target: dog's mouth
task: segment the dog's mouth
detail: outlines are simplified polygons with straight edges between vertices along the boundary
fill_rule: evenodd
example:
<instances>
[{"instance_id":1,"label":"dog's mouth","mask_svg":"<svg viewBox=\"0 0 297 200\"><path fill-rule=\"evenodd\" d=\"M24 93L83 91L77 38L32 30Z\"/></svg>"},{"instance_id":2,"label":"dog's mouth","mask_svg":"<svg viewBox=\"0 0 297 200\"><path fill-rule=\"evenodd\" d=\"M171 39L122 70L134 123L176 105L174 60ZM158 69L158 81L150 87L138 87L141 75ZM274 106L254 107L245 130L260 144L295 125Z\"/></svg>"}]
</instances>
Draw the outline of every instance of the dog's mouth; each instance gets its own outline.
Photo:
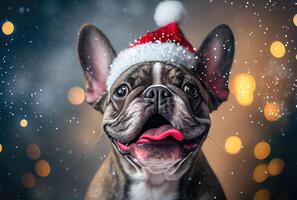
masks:
<instances>
[{"instance_id":1,"label":"dog's mouth","mask_svg":"<svg viewBox=\"0 0 297 200\"><path fill-rule=\"evenodd\" d=\"M200 136L194 139L189 140L185 140L181 130L174 127L169 121L159 114L156 114L151 116L143 126L137 137L128 143L122 143L119 141L114 139L114 144L115 142L117 148L120 153L126 155L130 155L135 158L141 163L148 162L155 162L158 160L162 160L163 163L167 161L170 162L174 162L181 159L186 156L190 153L196 150L203 139L203 136Z\"/></svg>"}]
</instances>

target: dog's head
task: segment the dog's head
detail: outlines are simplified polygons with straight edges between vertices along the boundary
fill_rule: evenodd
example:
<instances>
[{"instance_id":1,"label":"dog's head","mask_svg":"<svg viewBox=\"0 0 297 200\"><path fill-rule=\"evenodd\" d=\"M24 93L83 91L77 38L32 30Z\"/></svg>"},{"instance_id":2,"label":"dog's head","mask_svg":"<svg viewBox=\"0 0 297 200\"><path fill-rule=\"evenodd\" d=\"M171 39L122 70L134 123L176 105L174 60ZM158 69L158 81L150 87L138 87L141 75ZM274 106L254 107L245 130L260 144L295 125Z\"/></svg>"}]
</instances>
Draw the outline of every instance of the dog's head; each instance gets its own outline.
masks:
<instances>
[{"instance_id":1,"label":"dog's head","mask_svg":"<svg viewBox=\"0 0 297 200\"><path fill-rule=\"evenodd\" d=\"M131 166L144 168L154 174L169 172L174 175L181 168L185 169L191 161L190 157L196 153L207 136L211 124L209 114L217 109L220 104L227 99L229 93L228 86L228 79L234 52L234 41L232 32L227 25L220 25L211 32L204 41L196 54L196 64L190 67L170 62L152 61L139 63L130 67L119 76L110 88L106 88L106 80L109 74L109 67L116 55L114 50L106 36L93 25L84 25L79 33L78 50L80 61L84 71L86 88L86 101L104 114L102 124L104 133L109 137L116 151L121 157L126 159Z\"/></svg>"}]
</instances>

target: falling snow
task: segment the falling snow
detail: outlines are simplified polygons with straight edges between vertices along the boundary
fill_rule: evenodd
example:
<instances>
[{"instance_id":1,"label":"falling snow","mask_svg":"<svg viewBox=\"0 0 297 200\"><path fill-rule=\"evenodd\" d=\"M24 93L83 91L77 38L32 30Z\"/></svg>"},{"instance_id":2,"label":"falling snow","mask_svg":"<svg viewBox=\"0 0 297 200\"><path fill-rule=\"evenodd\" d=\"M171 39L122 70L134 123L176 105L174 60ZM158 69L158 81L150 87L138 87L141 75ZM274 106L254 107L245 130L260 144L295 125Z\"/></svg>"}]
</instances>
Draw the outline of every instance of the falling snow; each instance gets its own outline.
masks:
<instances>
[{"instance_id":1,"label":"falling snow","mask_svg":"<svg viewBox=\"0 0 297 200\"><path fill-rule=\"evenodd\" d=\"M76 47L77 32L82 24L88 22L95 24L107 34L118 51L127 47L130 42L147 31L155 29L152 14L157 1L152 2L129 0L127 4L114 0L109 1L48 1L35 4L30 1L19 2L13 1L1 2L2 25L5 21L11 21L14 25L13 33L8 35L1 31L0 70L0 159L1 163L0 198L2 194L12 194L12 198L23 199L83 199L87 186L99 166L107 157L109 148L107 139L100 136L100 125L101 115L79 99L70 100L68 94L71 88L76 87L83 88L83 75L77 58ZM261 1L225 0L191 1L183 2L190 12L187 21L183 26L183 30L192 44L199 45L204 37L212 28L220 23L226 23L235 31L236 51L231 76L230 87L233 77L243 73L248 74L255 79L256 87L250 104L245 106L240 103L232 91L227 102L213 114L212 128L203 148L214 170L222 181L227 195L231 199L251 199L259 188L267 188L271 195L277 196L288 192L285 187L289 187L297 176L295 170L297 161L294 152L296 140L297 100L297 36L297 29L292 20L297 11L297 2L288 0L284 1L270 0ZM40 177L34 167L37 161L29 158L26 154L26 149L29 144L37 144L41 152L40 159L45 160L50 166L49 176ZM257 160L253 154L254 148L260 141L266 141L271 149L270 154L264 160ZM274 41L279 41L285 46L285 55L279 58L274 57L269 49ZM279 173L280 178L272 176L275 171L268 170L273 163L274 158L280 158L279 163L284 162L286 173ZM225 141L232 136L240 139L230 145L237 145L235 153L231 155L224 148ZM36 181L33 189L28 189L29 185L22 183L21 177L26 172L31 173ZM265 107L268 103L276 104L279 111L270 110L265 116ZM268 120L267 116L275 117L275 121ZM296 184L291 187L296 190Z\"/></svg>"}]
</instances>

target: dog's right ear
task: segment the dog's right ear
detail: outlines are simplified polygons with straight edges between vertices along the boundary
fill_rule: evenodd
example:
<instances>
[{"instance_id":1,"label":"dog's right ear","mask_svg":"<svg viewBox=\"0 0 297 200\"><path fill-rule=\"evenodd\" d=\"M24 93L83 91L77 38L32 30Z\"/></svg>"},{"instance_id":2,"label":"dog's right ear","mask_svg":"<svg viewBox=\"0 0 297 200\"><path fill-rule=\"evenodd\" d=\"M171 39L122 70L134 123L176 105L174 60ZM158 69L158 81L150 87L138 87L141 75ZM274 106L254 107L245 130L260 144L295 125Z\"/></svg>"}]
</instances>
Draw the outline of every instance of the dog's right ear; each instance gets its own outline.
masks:
<instances>
[{"instance_id":1,"label":"dog's right ear","mask_svg":"<svg viewBox=\"0 0 297 200\"><path fill-rule=\"evenodd\" d=\"M103 111L104 107L103 102L106 95L106 85L105 83L108 75L109 67L112 61L115 56L115 52L107 37L96 27L89 24L85 24L81 29L78 36L78 53L81 65L83 69L85 78L86 97L86 101L99 111Z\"/></svg>"}]
</instances>

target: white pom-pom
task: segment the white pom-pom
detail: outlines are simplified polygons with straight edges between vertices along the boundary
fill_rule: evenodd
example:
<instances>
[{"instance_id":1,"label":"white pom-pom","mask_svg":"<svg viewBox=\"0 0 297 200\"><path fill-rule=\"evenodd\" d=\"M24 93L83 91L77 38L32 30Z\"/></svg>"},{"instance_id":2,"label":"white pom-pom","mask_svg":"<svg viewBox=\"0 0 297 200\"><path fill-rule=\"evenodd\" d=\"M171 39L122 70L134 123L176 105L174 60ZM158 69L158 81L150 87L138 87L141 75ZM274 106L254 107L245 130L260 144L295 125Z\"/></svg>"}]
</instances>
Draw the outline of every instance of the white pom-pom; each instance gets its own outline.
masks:
<instances>
[{"instance_id":1,"label":"white pom-pom","mask_svg":"<svg viewBox=\"0 0 297 200\"><path fill-rule=\"evenodd\" d=\"M159 26L164 26L172 22L174 22L181 23L184 18L186 14L186 11L183 5L180 1L168 0L169 1L164 1L159 3L159 4L156 8L154 16L154 19L158 27Z\"/></svg>"}]
</instances>

